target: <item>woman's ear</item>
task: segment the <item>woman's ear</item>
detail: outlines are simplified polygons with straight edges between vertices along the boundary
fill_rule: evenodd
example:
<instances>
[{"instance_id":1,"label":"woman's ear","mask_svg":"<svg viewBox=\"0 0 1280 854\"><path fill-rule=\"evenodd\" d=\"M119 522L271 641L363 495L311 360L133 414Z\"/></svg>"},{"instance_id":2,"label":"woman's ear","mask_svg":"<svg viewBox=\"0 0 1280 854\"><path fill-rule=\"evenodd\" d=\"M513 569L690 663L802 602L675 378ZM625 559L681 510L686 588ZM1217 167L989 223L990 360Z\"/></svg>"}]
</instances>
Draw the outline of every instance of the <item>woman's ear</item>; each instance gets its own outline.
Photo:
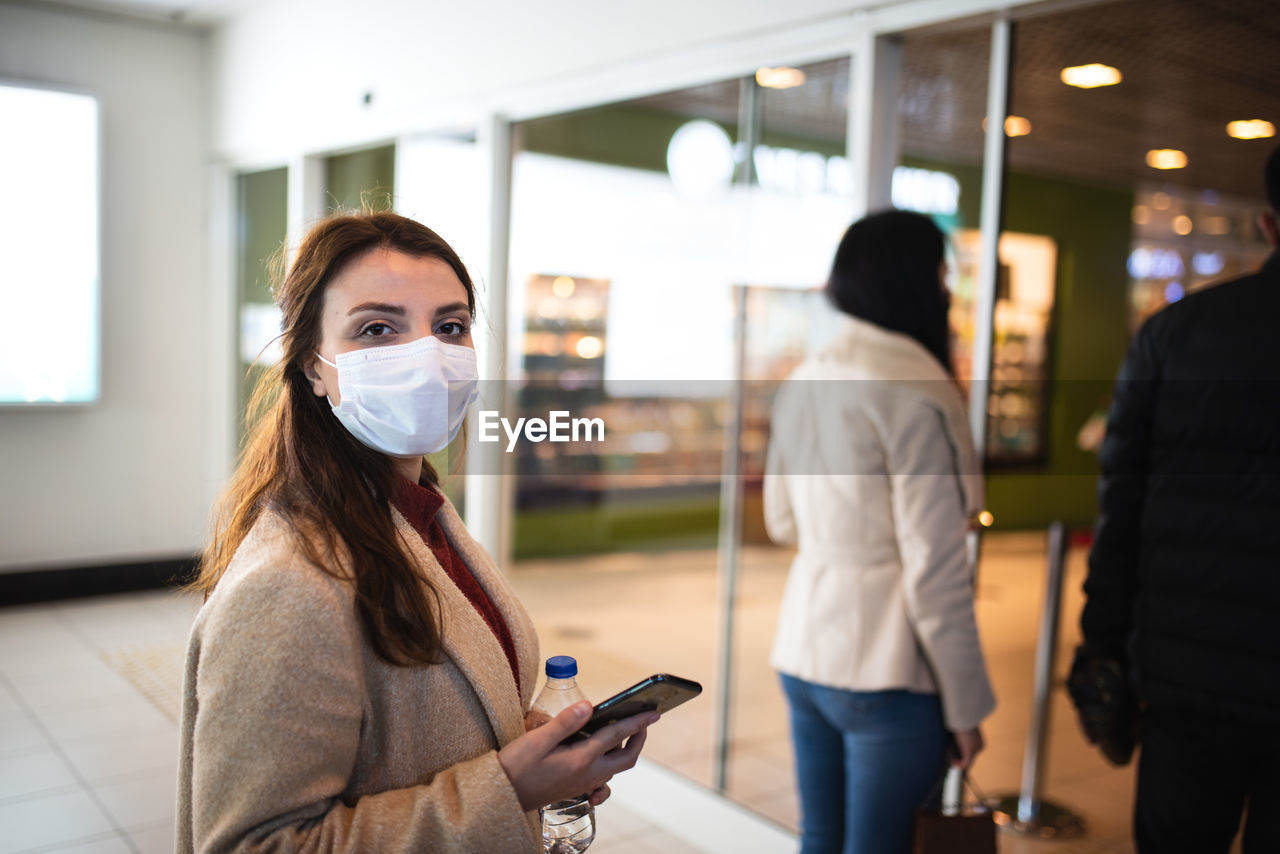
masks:
<instances>
[{"instance_id":1,"label":"woman's ear","mask_svg":"<svg viewBox=\"0 0 1280 854\"><path fill-rule=\"evenodd\" d=\"M318 370L318 358L313 358L304 363L302 367L304 375L311 384L314 394L319 397L328 397L328 391L324 381Z\"/></svg>"}]
</instances>

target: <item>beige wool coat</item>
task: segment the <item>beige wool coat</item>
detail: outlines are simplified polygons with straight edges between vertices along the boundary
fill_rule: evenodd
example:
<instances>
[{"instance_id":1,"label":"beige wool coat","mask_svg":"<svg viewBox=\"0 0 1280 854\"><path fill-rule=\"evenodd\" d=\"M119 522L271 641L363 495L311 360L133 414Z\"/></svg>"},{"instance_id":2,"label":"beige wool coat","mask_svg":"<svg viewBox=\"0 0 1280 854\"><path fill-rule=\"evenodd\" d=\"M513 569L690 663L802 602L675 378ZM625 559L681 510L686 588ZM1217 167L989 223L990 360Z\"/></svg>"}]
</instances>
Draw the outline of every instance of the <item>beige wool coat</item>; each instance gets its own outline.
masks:
<instances>
[{"instance_id":1,"label":"beige wool coat","mask_svg":"<svg viewBox=\"0 0 1280 854\"><path fill-rule=\"evenodd\" d=\"M903 690L939 694L947 728L957 732L977 726L995 706L975 619L973 576L965 542L969 521L983 506L982 481L960 392L938 362L916 340L844 314L837 335L829 345L799 366L781 387L776 398L763 491L767 529L774 541L799 544L785 587L771 659L776 670L813 683L853 691Z\"/></svg>"},{"instance_id":2,"label":"beige wool coat","mask_svg":"<svg viewBox=\"0 0 1280 854\"><path fill-rule=\"evenodd\" d=\"M520 693L498 640L404 517L392 510L397 530L441 598L444 648L441 664L397 668L378 658L367 641L354 608L352 587L305 562L289 529L278 517L264 518L254 527L195 621L189 642L184 680L177 829L177 852L445 852L463 854L541 851L537 815L523 811L495 751L525 732L523 717L536 684L540 659L534 627L506 581L446 500L438 515L444 533L509 625L519 661Z\"/></svg>"}]
</instances>

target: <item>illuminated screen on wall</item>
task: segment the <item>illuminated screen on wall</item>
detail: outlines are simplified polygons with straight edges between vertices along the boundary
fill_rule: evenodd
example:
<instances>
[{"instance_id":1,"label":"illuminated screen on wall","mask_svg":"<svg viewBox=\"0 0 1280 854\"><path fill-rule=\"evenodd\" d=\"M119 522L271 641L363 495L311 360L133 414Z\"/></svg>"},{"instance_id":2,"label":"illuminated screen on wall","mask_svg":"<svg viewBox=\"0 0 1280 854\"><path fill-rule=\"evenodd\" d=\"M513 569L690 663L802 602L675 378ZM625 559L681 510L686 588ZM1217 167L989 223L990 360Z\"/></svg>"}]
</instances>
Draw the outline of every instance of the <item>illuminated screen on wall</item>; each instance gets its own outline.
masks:
<instances>
[{"instance_id":1,"label":"illuminated screen on wall","mask_svg":"<svg viewBox=\"0 0 1280 854\"><path fill-rule=\"evenodd\" d=\"M7 202L0 207L0 405L88 404L99 399L99 270L99 105L96 98L87 95L0 82L0 180Z\"/></svg>"}]
</instances>

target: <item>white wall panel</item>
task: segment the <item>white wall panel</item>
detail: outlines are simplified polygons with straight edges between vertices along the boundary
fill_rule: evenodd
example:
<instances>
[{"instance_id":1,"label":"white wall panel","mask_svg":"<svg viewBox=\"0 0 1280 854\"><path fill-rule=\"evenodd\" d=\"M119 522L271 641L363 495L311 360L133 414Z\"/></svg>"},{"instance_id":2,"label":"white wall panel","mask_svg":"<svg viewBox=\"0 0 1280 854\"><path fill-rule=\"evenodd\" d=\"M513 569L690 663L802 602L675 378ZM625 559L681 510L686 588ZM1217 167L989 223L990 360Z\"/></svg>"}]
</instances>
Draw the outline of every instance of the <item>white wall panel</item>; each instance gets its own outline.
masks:
<instances>
[{"instance_id":1,"label":"white wall panel","mask_svg":"<svg viewBox=\"0 0 1280 854\"><path fill-rule=\"evenodd\" d=\"M102 310L103 382L101 403L72 411L0 411L0 571L49 564L103 563L193 553L201 544L214 480L210 418L219 418L210 379L206 261L205 42L200 34L50 8L0 4L0 76L88 89L101 96L103 124ZM56 305L26 320L45 327L50 350L60 345Z\"/></svg>"}]
</instances>

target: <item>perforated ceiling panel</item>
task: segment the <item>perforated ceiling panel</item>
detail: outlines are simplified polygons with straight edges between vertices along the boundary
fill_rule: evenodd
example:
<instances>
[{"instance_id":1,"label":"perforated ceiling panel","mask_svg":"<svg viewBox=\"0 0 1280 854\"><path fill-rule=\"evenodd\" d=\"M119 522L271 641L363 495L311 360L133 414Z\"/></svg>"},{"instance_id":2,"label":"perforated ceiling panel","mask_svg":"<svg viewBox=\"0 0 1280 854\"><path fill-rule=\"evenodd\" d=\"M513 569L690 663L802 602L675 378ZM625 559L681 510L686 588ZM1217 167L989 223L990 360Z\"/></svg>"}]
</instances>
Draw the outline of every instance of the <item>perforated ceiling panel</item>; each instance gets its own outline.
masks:
<instances>
[{"instance_id":1,"label":"perforated ceiling panel","mask_svg":"<svg viewBox=\"0 0 1280 854\"><path fill-rule=\"evenodd\" d=\"M1260 166L1280 138L1243 141L1226 135L1228 121L1261 118L1280 126L1280 4L1275 0L1120 0L1052 14L1032 15L1016 23L1010 113L1030 120L1031 133L1011 139L1007 155L1013 169L1129 188L1159 182L1260 199ZM981 162L991 31L983 26L904 36L899 113L902 148L908 155L972 163ZM767 96L766 125L771 131L826 141L843 140L846 131L847 59L806 66L810 79L803 87ZM707 117L730 123L736 120L738 85L734 81L643 99L644 104L685 115ZM1119 85L1086 90L1067 86L1059 79L1062 68L1095 62L1114 66L1124 75ZM1146 165L1146 151L1165 147L1185 151L1189 163L1184 169L1160 171Z\"/></svg>"},{"instance_id":2,"label":"perforated ceiling panel","mask_svg":"<svg viewBox=\"0 0 1280 854\"><path fill-rule=\"evenodd\" d=\"M1280 125L1280 5L1271 0L1127 0L1017 23L1010 112L1030 119L1033 133L1011 140L1009 156L1012 167L1129 186L1157 181L1260 199L1262 162L1280 139L1236 140L1225 133L1228 121L1261 118ZM1124 75L1119 85L1079 90L1061 83L1061 68L1095 62L1113 66ZM1186 152L1186 168L1157 171L1146 164L1146 151L1166 148Z\"/></svg>"},{"instance_id":3,"label":"perforated ceiling panel","mask_svg":"<svg viewBox=\"0 0 1280 854\"><path fill-rule=\"evenodd\" d=\"M977 165L981 162L984 143L983 119L986 107L990 56L990 27L982 27L938 34L907 35L902 39L903 65L898 103L901 138L904 154Z\"/></svg>"}]
</instances>

